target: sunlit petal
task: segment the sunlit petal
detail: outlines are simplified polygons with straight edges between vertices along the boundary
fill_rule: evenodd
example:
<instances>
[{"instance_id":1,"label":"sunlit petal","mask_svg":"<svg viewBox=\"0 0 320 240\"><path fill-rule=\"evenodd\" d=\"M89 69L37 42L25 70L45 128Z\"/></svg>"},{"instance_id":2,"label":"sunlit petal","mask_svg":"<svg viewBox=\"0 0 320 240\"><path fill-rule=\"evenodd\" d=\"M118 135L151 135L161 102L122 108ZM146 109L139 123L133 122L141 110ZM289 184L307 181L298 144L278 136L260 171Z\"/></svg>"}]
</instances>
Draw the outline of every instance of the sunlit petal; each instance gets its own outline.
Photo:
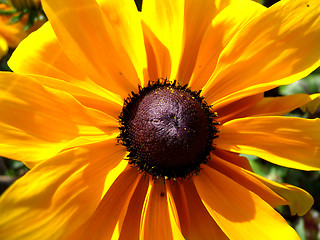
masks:
<instances>
[{"instance_id":1,"label":"sunlit petal","mask_svg":"<svg viewBox=\"0 0 320 240\"><path fill-rule=\"evenodd\" d=\"M219 118L220 121L229 121L236 118L241 118L251 116L268 116L283 115L288 113L295 109L300 107L309 103L319 96L320 94L315 94L311 95L305 94L296 94L292 95L278 97L267 97L263 98L255 104L243 109L240 108L239 111L234 111L232 114L226 115L222 118ZM229 106L235 104L233 103L226 106L225 108L229 107Z\"/></svg>"},{"instance_id":2,"label":"sunlit petal","mask_svg":"<svg viewBox=\"0 0 320 240\"><path fill-rule=\"evenodd\" d=\"M293 117L247 117L249 118L238 119L228 122L221 126L219 138L215 142L218 148L240 153L258 156L268 161L287 167L308 170L320 170L320 164L319 160L320 156L320 123L319 119L304 119Z\"/></svg>"},{"instance_id":3,"label":"sunlit petal","mask_svg":"<svg viewBox=\"0 0 320 240\"><path fill-rule=\"evenodd\" d=\"M35 78L10 73L4 74L0 75L0 89L1 93L0 102L0 116L1 139L0 143L2 155L13 159L29 162L43 160L52 157L68 145L73 140L79 137L86 137L87 143L91 142L90 137L99 141L105 140L117 134L117 120L97 110L84 107L71 96L64 92L46 88L42 86Z\"/></svg>"},{"instance_id":4,"label":"sunlit petal","mask_svg":"<svg viewBox=\"0 0 320 240\"><path fill-rule=\"evenodd\" d=\"M171 208L168 202L169 201L166 189L164 182L159 181L155 182L150 182L142 213L143 215L143 219L140 230L142 239L153 239L158 240L165 239L169 240L178 239L183 240L184 238L181 233L177 226L173 217Z\"/></svg>"},{"instance_id":5,"label":"sunlit petal","mask_svg":"<svg viewBox=\"0 0 320 240\"><path fill-rule=\"evenodd\" d=\"M128 210L127 211L121 227L119 229L120 233L119 238L119 240L125 240L130 239L135 240L139 240L140 231L140 225L143 220L141 217L143 207L145 199L148 189L149 185L149 181L151 181L150 177L145 177L147 178L144 178L139 182L133 195L128 206Z\"/></svg>"},{"instance_id":6,"label":"sunlit petal","mask_svg":"<svg viewBox=\"0 0 320 240\"><path fill-rule=\"evenodd\" d=\"M24 74L33 74L49 77L47 80L41 80L42 84L62 90L72 94L85 104L89 101L93 99L96 101L100 100L111 102L108 105L122 104L122 98L119 96L105 89L89 78L83 71L73 64L62 49L52 28L49 22L42 26L39 30L33 33L23 41L22 41L12 55L8 63L10 67L15 73ZM72 90L75 88L79 89L77 92L81 91L81 93L76 93ZM46 83L51 79L50 83ZM66 85L69 87L62 87Z\"/></svg>"},{"instance_id":7,"label":"sunlit petal","mask_svg":"<svg viewBox=\"0 0 320 240\"><path fill-rule=\"evenodd\" d=\"M298 214L296 215L302 216L306 214L310 209L314 203L313 197L307 192L300 188L285 183L281 184L277 183L266 178L260 176L252 172L246 172L249 174L253 176L263 183L275 192L288 201L290 208L292 216L293 215Z\"/></svg>"},{"instance_id":8,"label":"sunlit petal","mask_svg":"<svg viewBox=\"0 0 320 240\"><path fill-rule=\"evenodd\" d=\"M193 70L193 75L189 83L192 88L197 89L201 89L207 82L209 80L215 69L220 55L223 50L238 31L245 25L254 18L259 16L266 8L259 4L257 4L251 1L231 1L231 4L220 10L222 10L212 21L203 37L200 47L197 60Z\"/></svg>"},{"instance_id":9,"label":"sunlit petal","mask_svg":"<svg viewBox=\"0 0 320 240\"><path fill-rule=\"evenodd\" d=\"M45 0L42 3L46 13L61 45L67 55L76 66L88 76L100 85L124 97L141 82L134 66L130 58L123 45L119 44L121 37L117 34L120 30L123 25L117 23L117 18L108 18L95 0L70 0L61 2L52 0ZM112 16L121 17L120 12ZM115 25L120 28L118 31L114 30Z\"/></svg>"},{"instance_id":10,"label":"sunlit petal","mask_svg":"<svg viewBox=\"0 0 320 240\"><path fill-rule=\"evenodd\" d=\"M215 221L210 215L204 206L192 181L186 181L182 184L178 183L174 183L170 186L174 199L176 203L177 210L179 217L181 226L181 230L186 239L199 239L203 240L220 239L218 240L228 239L218 226Z\"/></svg>"},{"instance_id":11,"label":"sunlit petal","mask_svg":"<svg viewBox=\"0 0 320 240\"><path fill-rule=\"evenodd\" d=\"M247 189L255 193L256 194L273 207L277 207L283 205L287 205L288 202L262 183L249 174L248 173L249 171L235 165L227 161L212 154L211 159L209 166L230 178Z\"/></svg>"},{"instance_id":12,"label":"sunlit petal","mask_svg":"<svg viewBox=\"0 0 320 240\"><path fill-rule=\"evenodd\" d=\"M114 182L111 186L90 218L71 235L69 239L110 239L115 229L120 216L122 211L126 211L128 207L129 202L136 187L141 177L135 169L128 167Z\"/></svg>"},{"instance_id":13,"label":"sunlit petal","mask_svg":"<svg viewBox=\"0 0 320 240\"><path fill-rule=\"evenodd\" d=\"M224 49L219 58L216 69L203 89L203 93L206 97L207 101L215 106L219 105L223 105L247 96L257 94L278 86L288 84L296 81L308 75L319 66L320 45L318 44L320 40L320 2L316 0L305 1L293 0L281 1L271 7L266 11L246 25L239 31Z\"/></svg>"},{"instance_id":14,"label":"sunlit petal","mask_svg":"<svg viewBox=\"0 0 320 240\"><path fill-rule=\"evenodd\" d=\"M278 213L258 196L216 170L205 165L200 175L193 177L196 188L204 204L208 211L228 237L233 240L254 239L299 239L297 234Z\"/></svg>"},{"instance_id":15,"label":"sunlit petal","mask_svg":"<svg viewBox=\"0 0 320 240\"><path fill-rule=\"evenodd\" d=\"M0 239L64 239L91 216L99 204L103 189L103 185L105 178L109 171L115 167L124 157L125 153L120 146L116 146L114 140L110 140L99 144L93 144L84 148L75 149L67 151L57 156L38 165L23 177L15 182L6 193L2 196L0 206L0 224L1 228L0 235Z\"/></svg>"}]
</instances>

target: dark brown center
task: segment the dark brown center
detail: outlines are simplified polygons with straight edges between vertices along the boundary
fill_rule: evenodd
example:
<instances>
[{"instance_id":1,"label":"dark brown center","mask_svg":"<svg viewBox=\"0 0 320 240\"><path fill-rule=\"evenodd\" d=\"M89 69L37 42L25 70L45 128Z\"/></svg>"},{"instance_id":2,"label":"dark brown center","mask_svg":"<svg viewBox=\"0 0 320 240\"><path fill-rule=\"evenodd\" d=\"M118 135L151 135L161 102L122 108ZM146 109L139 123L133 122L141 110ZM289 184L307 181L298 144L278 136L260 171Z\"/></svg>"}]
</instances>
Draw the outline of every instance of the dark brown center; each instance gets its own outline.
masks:
<instances>
[{"instance_id":1,"label":"dark brown center","mask_svg":"<svg viewBox=\"0 0 320 240\"><path fill-rule=\"evenodd\" d=\"M191 173L199 170L200 164L206 162L212 148L212 141L217 132L214 126L213 115L199 94L188 89L174 84L156 84L140 91L138 95L134 94L134 97L130 98L125 106L120 118L122 124L120 138L122 144L126 146L129 152L128 156L130 163L139 167L143 172L150 173L153 177L177 178L183 178Z\"/></svg>"}]
</instances>

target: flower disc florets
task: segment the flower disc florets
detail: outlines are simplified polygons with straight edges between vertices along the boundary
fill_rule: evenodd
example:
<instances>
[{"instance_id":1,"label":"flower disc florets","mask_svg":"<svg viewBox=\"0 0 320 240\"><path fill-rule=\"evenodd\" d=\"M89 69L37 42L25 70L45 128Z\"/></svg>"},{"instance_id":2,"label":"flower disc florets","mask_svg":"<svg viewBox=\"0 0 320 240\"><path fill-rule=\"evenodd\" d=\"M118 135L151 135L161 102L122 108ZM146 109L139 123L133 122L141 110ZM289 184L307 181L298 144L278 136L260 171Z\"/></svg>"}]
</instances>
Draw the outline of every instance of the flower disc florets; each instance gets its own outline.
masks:
<instances>
[{"instance_id":1,"label":"flower disc florets","mask_svg":"<svg viewBox=\"0 0 320 240\"><path fill-rule=\"evenodd\" d=\"M118 138L121 143L126 146L129 153L127 158L131 164L138 167L142 171L151 175L155 178L163 177L166 179L181 179L191 174L199 171L201 163L206 163L210 155L213 139L217 137L217 130L215 126L218 124L214 119L215 115L200 95L200 92L191 91L187 86L181 86L175 83L168 83L165 79L164 81L151 84L144 88L139 88L138 94L132 93L132 96L126 99L120 118L120 134Z\"/></svg>"}]
</instances>

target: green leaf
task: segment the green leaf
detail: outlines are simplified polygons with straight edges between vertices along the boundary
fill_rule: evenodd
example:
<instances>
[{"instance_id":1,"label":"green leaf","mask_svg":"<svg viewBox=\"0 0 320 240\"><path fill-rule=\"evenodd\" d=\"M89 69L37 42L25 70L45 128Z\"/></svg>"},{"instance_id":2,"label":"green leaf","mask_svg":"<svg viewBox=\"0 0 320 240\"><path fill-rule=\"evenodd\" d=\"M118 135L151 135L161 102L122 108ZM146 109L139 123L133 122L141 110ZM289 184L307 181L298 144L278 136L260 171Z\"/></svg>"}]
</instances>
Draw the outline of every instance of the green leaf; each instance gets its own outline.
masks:
<instances>
[{"instance_id":1,"label":"green leaf","mask_svg":"<svg viewBox=\"0 0 320 240\"><path fill-rule=\"evenodd\" d=\"M17 12L17 10L15 9L6 10L4 9L0 9L0 15L11 15Z\"/></svg>"},{"instance_id":2,"label":"green leaf","mask_svg":"<svg viewBox=\"0 0 320 240\"><path fill-rule=\"evenodd\" d=\"M20 15L15 16L10 19L10 24L13 24L18 22L21 21L22 18L25 13L24 12L22 13L18 14Z\"/></svg>"}]
</instances>

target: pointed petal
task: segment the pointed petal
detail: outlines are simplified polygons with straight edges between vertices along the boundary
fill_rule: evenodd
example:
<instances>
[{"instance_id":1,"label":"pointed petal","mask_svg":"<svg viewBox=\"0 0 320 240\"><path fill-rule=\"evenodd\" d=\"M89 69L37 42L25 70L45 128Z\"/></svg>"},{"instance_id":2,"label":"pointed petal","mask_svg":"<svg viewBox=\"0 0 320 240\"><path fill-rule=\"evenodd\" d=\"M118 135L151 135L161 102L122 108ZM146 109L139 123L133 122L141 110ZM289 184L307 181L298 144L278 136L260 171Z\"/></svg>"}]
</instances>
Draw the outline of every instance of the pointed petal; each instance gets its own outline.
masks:
<instances>
[{"instance_id":1,"label":"pointed petal","mask_svg":"<svg viewBox=\"0 0 320 240\"><path fill-rule=\"evenodd\" d=\"M296 94L292 95L278 97L266 97L264 98L256 104L233 116L233 118L241 118L243 117L254 116L283 115L288 113L297 108L309 103L319 96L320 94L314 94L310 95L306 94Z\"/></svg>"},{"instance_id":2,"label":"pointed petal","mask_svg":"<svg viewBox=\"0 0 320 240\"><path fill-rule=\"evenodd\" d=\"M116 119L101 112L96 110L84 107L71 96L63 92L43 87L37 80L36 77L28 77L16 74L8 73L2 73L0 76L0 119L1 137L0 146L2 155L14 159L28 162L44 160L53 156L66 147L73 140L79 137L83 137L81 145L85 142L89 143L93 141L102 141L114 136L118 131L117 129L118 125ZM77 146L75 142L71 146Z\"/></svg>"},{"instance_id":3,"label":"pointed petal","mask_svg":"<svg viewBox=\"0 0 320 240\"><path fill-rule=\"evenodd\" d=\"M305 111L309 111L312 114L314 114L319 107L320 105L320 93L316 93L318 94L313 94L310 96L312 99L313 100L304 105L300 107L301 110L305 112Z\"/></svg>"},{"instance_id":4,"label":"pointed petal","mask_svg":"<svg viewBox=\"0 0 320 240\"><path fill-rule=\"evenodd\" d=\"M231 4L225 7L212 21L203 37L200 47L197 60L192 78L191 77L190 86L194 89L201 89L206 84L216 67L219 56L223 50L238 31L252 19L259 16L266 8L259 4L249 1L231 1Z\"/></svg>"},{"instance_id":5,"label":"pointed petal","mask_svg":"<svg viewBox=\"0 0 320 240\"><path fill-rule=\"evenodd\" d=\"M122 212L127 210L130 200L141 178L141 175L137 169L128 166L119 176L111 186L101 201L99 205L93 214L88 220L88 221L78 228L69 238L72 239L111 239L111 238L119 220L120 220L120 216L123 216Z\"/></svg>"},{"instance_id":6,"label":"pointed petal","mask_svg":"<svg viewBox=\"0 0 320 240\"><path fill-rule=\"evenodd\" d=\"M298 240L299 238L297 234L275 210L255 194L219 172L207 166L204 166L199 176L193 177L196 188L204 204L208 211L228 237L233 240L254 239L294 239Z\"/></svg>"},{"instance_id":7,"label":"pointed petal","mask_svg":"<svg viewBox=\"0 0 320 240\"><path fill-rule=\"evenodd\" d=\"M320 65L320 48L319 44L320 38L320 2L316 0L305 1L293 0L288 1L281 1L275 4L241 29L223 50L219 58L216 69L209 81L203 89L203 93L206 97L208 103L213 103L213 105L225 105L241 98L263 92L278 86L288 84L298 80L308 75Z\"/></svg>"},{"instance_id":8,"label":"pointed petal","mask_svg":"<svg viewBox=\"0 0 320 240\"><path fill-rule=\"evenodd\" d=\"M64 239L78 227L84 223L94 212L100 201L102 194L105 179L109 171L115 167L122 159L126 153L123 148L117 145L113 139L102 143L92 145L67 151L38 165L24 176L15 182L2 196L0 202L0 239Z\"/></svg>"},{"instance_id":9,"label":"pointed petal","mask_svg":"<svg viewBox=\"0 0 320 240\"><path fill-rule=\"evenodd\" d=\"M209 166L230 178L247 189L256 194L274 208L282 205L286 205L289 203L273 191L254 177L247 173L249 171L235 165L231 163L212 154L211 157L211 161L209 162Z\"/></svg>"},{"instance_id":10,"label":"pointed petal","mask_svg":"<svg viewBox=\"0 0 320 240\"><path fill-rule=\"evenodd\" d=\"M170 187L174 200L176 204L178 214L180 221L181 226L181 230L186 239L199 239L203 240L220 239L218 240L228 239L214 220L210 215L204 206L193 183L192 179L187 179L180 183L173 182Z\"/></svg>"},{"instance_id":11,"label":"pointed petal","mask_svg":"<svg viewBox=\"0 0 320 240\"><path fill-rule=\"evenodd\" d=\"M283 166L305 170L320 170L320 164L319 160L320 156L320 119L304 119L292 117L249 117L230 121L221 126L219 137L215 141L217 147L223 149L234 152L257 156L276 164Z\"/></svg>"},{"instance_id":12,"label":"pointed petal","mask_svg":"<svg viewBox=\"0 0 320 240\"><path fill-rule=\"evenodd\" d=\"M288 201L291 213L293 215L298 214L296 215L302 216L306 214L310 209L314 203L313 197L307 192L304 190L300 188L284 183L280 184L263 177L256 174L252 172L246 172L256 178L267 186L271 189L276 193Z\"/></svg>"},{"instance_id":13,"label":"pointed petal","mask_svg":"<svg viewBox=\"0 0 320 240\"><path fill-rule=\"evenodd\" d=\"M316 101L320 94L314 94L310 95L306 94L297 94L279 97L263 97L263 94L256 95L250 96L239 100L226 105L220 108L214 108L219 114L217 121L222 123L238 118L258 116L278 115L282 115L286 114L299 107L303 108L314 101Z\"/></svg>"},{"instance_id":14,"label":"pointed petal","mask_svg":"<svg viewBox=\"0 0 320 240\"><path fill-rule=\"evenodd\" d=\"M123 14L117 8L107 16L103 13L101 8L95 0L70 0L61 2L53 0L46 0L42 2L45 11L51 23L59 41L66 54L79 70L95 82L101 86L124 97L131 91L135 89L140 82L135 67L126 50L122 44L128 40L121 40L126 37L130 39L130 36L126 36L126 32L123 32L124 36L116 33L121 32L121 28L127 29L123 24L127 21L119 21Z\"/></svg>"},{"instance_id":15,"label":"pointed petal","mask_svg":"<svg viewBox=\"0 0 320 240\"><path fill-rule=\"evenodd\" d=\"M176 240L177 239L183 240L185 239L182 235L178 227L173 215L169 201L169 197L167 193L166 187L163 181L157 180L159 181L152 182L150 181L148 190L143 209L143 213L142 217L143 221L142 220L140 228L141 234L141 239L149 239L160 240L164 239L168 240L172 239Z\"/></svg>"}]
</instances>

